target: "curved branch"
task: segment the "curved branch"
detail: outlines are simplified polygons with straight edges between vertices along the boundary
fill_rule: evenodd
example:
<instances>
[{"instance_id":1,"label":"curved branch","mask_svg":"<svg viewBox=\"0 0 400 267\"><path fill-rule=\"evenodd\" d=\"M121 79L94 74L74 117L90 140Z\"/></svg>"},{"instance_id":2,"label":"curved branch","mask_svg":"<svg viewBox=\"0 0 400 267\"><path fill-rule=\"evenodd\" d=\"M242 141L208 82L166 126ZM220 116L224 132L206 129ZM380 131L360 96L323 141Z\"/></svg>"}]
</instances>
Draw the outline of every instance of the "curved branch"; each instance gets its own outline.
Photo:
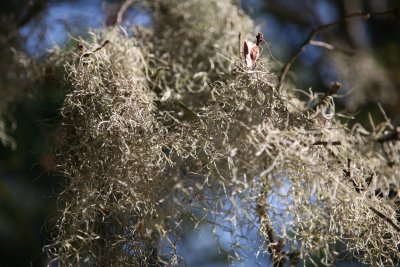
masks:
<instances>
[{"instance_id":1,"label":"curved branch","mask_svg":"<svg viewBox=\"0 0 400 267\"><path fill-rule=\"evenodd\" d=\"M120 25L122 23L123 17L129 7L133 4L134 4L135 0L125 0L123 4L121 6L117 14L117 18L115 24L116 25Z\"/></svg>"},{"instance_id":2,"label":"curved branch","mask_svg":"<svg viewBox=\"0 0 400 267\"><path fill-rule=\"evenodd\" d=\"M320 32L330 28L332 28L349 20L355 18L369 19L373 16L378 16L397 15L397 9L389 9L384 11L362 12L358 12L351 14L345 16L339 19L327 24L321 25L313 29L310 33L306 39L302 44L295 52L290 59L285 65L282 70L281 74L279 78L278 88L281 88L286 76L292 65L302 53L307 45L311 44L315 45L315 41L313 40ZM328 46L331 47L333 46Z\"/></svg>"}]
</instances>

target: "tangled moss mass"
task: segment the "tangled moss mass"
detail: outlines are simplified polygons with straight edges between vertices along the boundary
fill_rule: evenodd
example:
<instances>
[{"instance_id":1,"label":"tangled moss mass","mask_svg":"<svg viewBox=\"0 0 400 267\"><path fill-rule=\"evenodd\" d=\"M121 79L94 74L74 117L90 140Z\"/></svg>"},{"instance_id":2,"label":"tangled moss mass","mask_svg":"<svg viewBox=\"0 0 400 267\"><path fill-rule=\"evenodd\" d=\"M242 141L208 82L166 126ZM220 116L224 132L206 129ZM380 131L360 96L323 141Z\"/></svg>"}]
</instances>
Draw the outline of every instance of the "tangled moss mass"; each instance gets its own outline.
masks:
<instances>
[{"instance_id":1,"label":"tangled moss mass","mask_svg":"<svg viewBox=\"0 0 400 267\"><path fill-rule=\"evenodd\" d=\"M65 188L59 198L60 215L54 229L54 238L46 249L52 262L57 262L62 266L135 266L178 265L181 259L177 252L173 238L185 231L180 222L191 221L196 225L218 214L231 234L249 228L256 228L262 240L254 254L267 253L275 266L305 262L332 264L346 252L366 263L378 265L396 265L400 257L397 245L400 241L396 192L399 177L398 144L387 131L397 133L388 119L374 127L371 133L358 125L350 129L336 118L334 96L310 94L306 102L301 102L290 84L277 89L277 79L264 58L252 69L246 68L238 50L238 34L256 36L256 30L250 19L229 0L185 1L152 1L147 7L153 12L153 28L135 28L130 35L120 28L106 29L91 34L91 38L79 40L77 50L57 52L53 57L64 58L66 82L70 89L62 108L63 123L58 130L63 142L57 148L59 170L67 177ZM232 246L226 255L230 261L240 261L240 246ZM200 216L192 210L200 210L205 214Z\"/></svg>"}]
</instances>

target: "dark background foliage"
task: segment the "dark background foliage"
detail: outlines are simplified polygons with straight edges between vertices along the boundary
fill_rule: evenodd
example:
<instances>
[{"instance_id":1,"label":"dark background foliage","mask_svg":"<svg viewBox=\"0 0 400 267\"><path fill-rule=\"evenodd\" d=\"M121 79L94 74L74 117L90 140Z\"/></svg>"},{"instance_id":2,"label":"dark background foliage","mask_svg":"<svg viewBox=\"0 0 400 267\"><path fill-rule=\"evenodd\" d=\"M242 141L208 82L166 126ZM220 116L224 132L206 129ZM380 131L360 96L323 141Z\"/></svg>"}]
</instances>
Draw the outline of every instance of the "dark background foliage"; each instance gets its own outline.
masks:
<instances>
[{"instance_id":1,"label":"dark background foliage","mask_svg":"<svg viewBox=\"0 0 400 267\"><path fill-rule=\"evenodd\" d=\"M0 129L6 130L8 143L0 144L0 257L2 266L44 266L44 257L42 249L50 235L45 226L45 220L55 212L56 193L60 191L62 179L52 172L53 163L49 144L56 141L55 129L59 119L59 111L64 95L62 84L51 75L52 70L45 69L40 73L33 72L30 66L43 59L47 50L55 44L62 46L66 45L68 34L84 34L88 27L99 27L113 24L122 1L62 0L15 0L0 2L0 114L4 123ZM314 91L321 92L329 90L332 81L340 81L344 86L339 93L344 94L350 91L350 95L342 99L338 108L355 115L362 123L367 124L367 111L379 118L377 102L381 103L395 124L400 122L399 88L400 80L400 19L394 16L381 16L364 20L357 18L321 33L317 38L336 45L337 51L328 51L324 48L308 46L294 65L288 77L298 88L305 90L311 87ZM383 10L400 7L399 1L391 0L302 0L269 0L242 0L241 5L256 21L270 45L275 58L282 62L287 62L313 29L318 26L341 18L345 15L360 11ZM130 9L125 16L124 25L135 23L148 24L152 21L147 14ZM268 51L264 49L263 55L268 57ZM199 261L199 266L210 264Z\"/></svg>"}]
</instances>

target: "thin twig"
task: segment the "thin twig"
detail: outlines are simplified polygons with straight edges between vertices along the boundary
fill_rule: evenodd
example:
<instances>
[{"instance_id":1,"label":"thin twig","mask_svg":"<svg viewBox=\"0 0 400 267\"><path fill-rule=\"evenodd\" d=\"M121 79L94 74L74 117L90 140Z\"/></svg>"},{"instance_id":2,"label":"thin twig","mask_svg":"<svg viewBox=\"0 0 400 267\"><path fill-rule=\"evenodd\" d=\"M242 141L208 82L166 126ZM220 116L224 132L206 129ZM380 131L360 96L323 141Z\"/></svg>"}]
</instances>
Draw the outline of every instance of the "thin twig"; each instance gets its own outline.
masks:
<instances>
[{"instance_id":1,"label":"thin twig","mask_svg":"<svg viewBox=\"0 0 400 267\"><path fill-rule=\"evenodd\" d=\"M82 54L81 57L82 58L87 57L95 53L103 48L109 43L111 42L109 40L105 40L101 45L97 47L92 51L88 51ZM83 45L79 43L77 44L79 49L81 50L82 46Z\"/></svg>"},{"instance_id":2,"label":"thin twig","mask_svg":"<svg viewBox=\"0 0 400 267\"><path fill-rule=\"evenodd\" d=\"M368 207L372 212L392 226L393 228L399 232L400 232L400 226L398 226L396 222L392 220L389 216L383 213L374 207L373 207L371 203ZM363 188L357 185L355 181L351 176L352 176L351 169L351 159L348 159L347 164L347 170L345 169L343 173L344 173L344 176L349 179L352 183L356 192L361 194Z\"/></svg>"},{"instance_id":3,"label":"thin twig","mask_svg":"<svg viewBox=\"0 0 400 267\"><path fill-rule=\"evenodd\" d=\"M393 221L390 217L383 213L378 210L370 204L368 208L379 217L384 220L400 233L400 226L398 226L396 222ZM351 174L351 159L347 159L347 169L345 169L343 173L345 177L351 179L352 182L355 190L357 191L355 192L361 193L362 189L362 188L357 187L357 186L354 180L352 179ZM325 142L319 141L314 143L314 145L323 145L325 146L329 144L336 143L335 145L341 145L339 140L337 144L334 140L334 142L327 143ZM335 158L337 158L339 163L341 163L341 162L338 157L334 154L333 154Z\"/></svg>"},{"instance_id":4,"label":"thin twig","mask_svg":"<svg viewBox=\"0 0 400 267\"><path fill-rule=\"evenodd\" d=\"M261 229L260 227L260 232L264 234L268 242L268 250L273 267L281 267L285 262L285 252L282 251L284 246L284 241L280 239L277 241L275 236L273 227L271 222L270 217L266 210L267 210L266 195L268 190L263 182L261 196L257 200L256 212L260 219Z\"/></svg>"},{"instance_id":5,"label":"thin twig","mask_svg":"<svg viewBox=\"0 0 400 267\"><path fill-rule=\"evenodd\" d=\"M330 23L319 26L315 28L311 31L309 35L306 39L285 65L282 70L279 80L278 88L281 88L286 76L292 65L302 53L307 45L311 44L316 45L313 39L322 31L327 29L332 28L347 21L351 19L360 17L364 19L368 19L373 16L388 15L396 15L396 9L389 9L384 11L362 12L358 12L351 14L345 16L337 20ZM326 48L328 47L319 45Z\"/></svg>"},{"instance_id":6,"label":"thin twig","mask_svg":"<svg viewBox=\"0 0 400 267\"><path fill-rule=\"evenodd\" d=\"M376 207L369 206L370 210L374 212L377 216L384 220L388 223L395 229L399 232L400 232L400 227L390 218L375 208Z\"/></svg>"},{"instance_id":7,"label":"thin twig","mask_svg":"<svg viewBox=\"0 0 400 267\"><path fill-rule=\"evenodd\" d=\"M328 50L334 50L334 46L328 43L322 41L318 41L312 40L308 43L311 45L319 47L322 47Z\"/></svg>"},{"instance_id":8,"label":"thin twig","mask_svg":"<svg viewBox=\"0 0 400 267\"><path fill-rule=\"evenodd\" d=\"M376 142L383 143L393 141L400 141L400 125L393 130L389 132L384 134L375 140L378 141Z\"/></svg>"},{"instance_id":9,"label":"thin twig","mask_svg":"<svg viewBox=\"0 0 400 267\"><path fill-rule=\"evenodd\" d=\"M121 6L118 12L116 22L116 23L114 24L119 25L122 23L123 17L128 8L136 1L134 0L125 0L123 4Z\"/></svg>"},{"instance_id":10,"label":"thin twig","mask_svg":"<svg viewBox=\"0 0 400 267\"><path fill-rule=\"evenodd\" d=\"M331 145L336 146L340 146L342 145L341 141L317 141L315 142L311 145L316 145L316 146L320 145L325 146Z\"/></svg>"}]
</instances>

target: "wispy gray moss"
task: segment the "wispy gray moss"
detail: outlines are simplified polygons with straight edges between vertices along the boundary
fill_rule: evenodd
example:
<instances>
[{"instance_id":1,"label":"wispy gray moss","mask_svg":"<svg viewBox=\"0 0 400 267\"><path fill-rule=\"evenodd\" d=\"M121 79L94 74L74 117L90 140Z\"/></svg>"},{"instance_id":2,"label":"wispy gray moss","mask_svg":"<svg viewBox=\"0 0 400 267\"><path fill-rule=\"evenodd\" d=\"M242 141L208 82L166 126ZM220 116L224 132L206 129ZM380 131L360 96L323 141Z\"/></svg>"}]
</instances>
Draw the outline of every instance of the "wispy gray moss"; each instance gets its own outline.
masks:
<instances>
[{"instance_id":1,"label":"wispy gray moss","mask_svg":"<svg viewBox=\"0 0 400 267\"><path fill-rule=\"evenodd\" d=\"M190 219L197 223L203 220L188 212L195 207L212 216L216 214L225 219L232 233L243 230L244 225L257 228L265 243L259 247L260 252L270 253L273 261L319 260L331 265L340 253L340 245L366 263L395 265L400 256L396 246L399 238L396 222L396 204L386 196L398 186L398 160L393 162L386 156L398 153L397 143L381 141L384 131L392 127L387 119L369 132L360 126L350 129L336 119L334 96L309 96L309 104L300 101L289 84L278 90L276 76L270 72L266 60L260 60L254 69L246 68L238 50L237 35L251 36L256 34L254 26L248 17L229 1L157 1L148 6L155 12L153 29L136 29L132 38L119 29L105 29L93 34L91 40L80 40L80 48L59 56L65 59L66 81L71 89L62 107L63 122L58 133L65 138L58 150L59 170L67 176L66 188L59 200L61 214L55 229L54 241L47 247L50 257L62 265L115 266L150 265L156 262L169 262L172 266L178 262L174 244L169 238L181 232L180 222ZM160 248L160 241L171 242L171 255ZM234 260L240 260L235 253L237 247L228 252Z\"/></svg>"}]
</instances>

